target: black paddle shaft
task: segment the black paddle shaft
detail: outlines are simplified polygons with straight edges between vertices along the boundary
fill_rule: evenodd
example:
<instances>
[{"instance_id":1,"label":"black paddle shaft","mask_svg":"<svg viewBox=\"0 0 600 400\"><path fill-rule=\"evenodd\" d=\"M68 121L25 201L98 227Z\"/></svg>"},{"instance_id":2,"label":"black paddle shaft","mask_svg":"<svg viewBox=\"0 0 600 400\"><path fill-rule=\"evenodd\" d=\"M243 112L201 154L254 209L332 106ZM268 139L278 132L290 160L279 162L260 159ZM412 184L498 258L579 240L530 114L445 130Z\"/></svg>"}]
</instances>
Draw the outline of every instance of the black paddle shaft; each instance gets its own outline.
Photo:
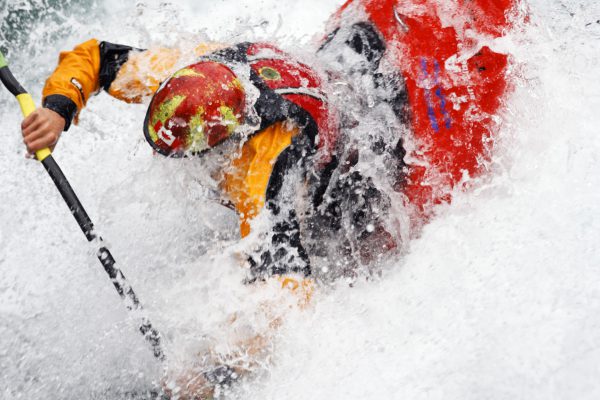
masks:
<instances>
[{"instance_id":1,"label":"black paddle shaft","mask_svg":"<svg viewBox=\"0 0 600 400\"><path fill-rule=\"evenodd\" d=\"M165 361L165 354L162 347L160 334L153 326L145 314L137 296L116 263L111 253L102 243L102 238L95 233L93 224L81 203L59 166L53 158L49 149L44 149L35 153L43 165L72 213L88 241L98 243L100 247L97 253L98 258L118 293L125 303L129 311L138 313L141 318L140 331L151 346L155 357L161 361ZM31 97L12 74L2 53L0 51L0 80L4 85L18 100L25 118L36 108Z\"/></svg>"},{"instance_id":2,"label":"black paddle shaft","mask_svg":"<svg viewBox=\"0 0 600 400\"><path fill-rule=\"evenodd\" d=\"M142 307L136 294L120 269L116 267L116 262L109 250L102 243L102 238L95 233L93 223L84 208L59 166L52 156L47 156L42 163L70 210L84 234L89 242L97 241L101 246L97 253L98 258L112 282L116 290L125 303L129 311L141 311ZM139 329L146 339L152 346L154 356L162 362L165 358L161 343L160 333L154 328L148 318L143 315Z\"/></svg>"}]
</instances>

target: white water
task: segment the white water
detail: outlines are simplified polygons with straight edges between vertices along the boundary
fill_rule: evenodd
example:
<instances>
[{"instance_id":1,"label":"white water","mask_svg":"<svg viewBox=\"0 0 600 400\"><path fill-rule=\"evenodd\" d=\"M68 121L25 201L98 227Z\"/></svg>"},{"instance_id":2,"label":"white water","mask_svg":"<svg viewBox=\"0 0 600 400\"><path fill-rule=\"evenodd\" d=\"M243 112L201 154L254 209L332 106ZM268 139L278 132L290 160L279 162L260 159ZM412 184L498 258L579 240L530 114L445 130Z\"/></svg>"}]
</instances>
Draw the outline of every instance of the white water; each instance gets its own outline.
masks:
<instances>
[{"instance_id":1,"label":"white water","mask_svg":"<svg viewBox=\"0 0 600 400\"><path fill-rule=\"evenodd\" d=\"M495 161L488 176L471 192L458 195L411 245L408 255L385 270L383 279L317 293L310 309L290 312L273 345L271 362L262 376L240 387L242 399L596 399L600 394L600 271L600 137L597 133L600 118L600 5L590 1L534 1L530 2L532 25L495 45L514 55L518 79L515 93L509 101ZM149 387L160 378L160 372L87 244L42 168L24 157L18 126L20 120L14 100L2 90L0 97L3 144L0 157L0 398L89 398L99 394ZM91 101L78 126L65 134L56 152L57 159L148 310L156 327L160 328L176 361L202 347L201 335L219 335L223 318L234 310L246 311L255 330L263 323L250 312L257 303L279 293L273 287L260 290L242 285L238 265L223 249L234 242L235 216L202 200L194 181L195 164L153 157L140 132L145 106L125 105L102 94ZM141 46L164 40L167 44L183 32L230 40L260 39L273 35L285 46L307 43L340 2L219 1L202 6L203 1L171 6L172 13L158 12L151 4L139 15L140 8L111 0L96 6L89 17L61 15L59 24L35 24L32 39L24 50L12 49L13 70L38 98L44 79L52 70L57 52L90 37ZM8 6L39 7L43 1L13 2ZM0 13L8 7L0 2Z\"/></svg>"}]
</instances>

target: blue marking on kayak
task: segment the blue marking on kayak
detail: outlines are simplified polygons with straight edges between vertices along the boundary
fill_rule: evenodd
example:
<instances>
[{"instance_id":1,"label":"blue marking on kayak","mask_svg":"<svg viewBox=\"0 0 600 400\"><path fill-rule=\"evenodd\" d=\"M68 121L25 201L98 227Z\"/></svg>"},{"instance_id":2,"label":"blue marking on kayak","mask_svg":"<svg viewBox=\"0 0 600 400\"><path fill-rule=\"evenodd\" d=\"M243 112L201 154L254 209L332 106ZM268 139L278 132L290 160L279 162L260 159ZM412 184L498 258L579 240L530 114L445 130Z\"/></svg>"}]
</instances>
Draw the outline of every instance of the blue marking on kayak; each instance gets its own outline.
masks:
<instances>
[{"instance_id":1,"label":"blue marking on kayak","mask_svg":"<svg viewBox=\"0 0 600 400\"><path fill-rule=\"evenodd\" d=\"M428 87L425 91L425 98L427 105L427 110L430 122L432 127L437 134L440 131L436 116L434 107L432 99L431 91ZM427 62L426 58L421 58L421 67L424 74L424 81L429 77Z\"/></svg>"},{"instance_id":2,"label":"blue marking on kayak","mask_svg":"<svg viewBox=\"0 0 600 400\"><path fill-rule=\"evenodd\" d=\"M435 73L434 77L437 88L435 92L436 96L440 99L441 112L443 116L446 129L451 129L452 125L451 119L449 113L446 108L447 102L446 98L444 94L440 85L440 66L436 59L434 62L434 69Z\"/></svg>"}]
</instances>

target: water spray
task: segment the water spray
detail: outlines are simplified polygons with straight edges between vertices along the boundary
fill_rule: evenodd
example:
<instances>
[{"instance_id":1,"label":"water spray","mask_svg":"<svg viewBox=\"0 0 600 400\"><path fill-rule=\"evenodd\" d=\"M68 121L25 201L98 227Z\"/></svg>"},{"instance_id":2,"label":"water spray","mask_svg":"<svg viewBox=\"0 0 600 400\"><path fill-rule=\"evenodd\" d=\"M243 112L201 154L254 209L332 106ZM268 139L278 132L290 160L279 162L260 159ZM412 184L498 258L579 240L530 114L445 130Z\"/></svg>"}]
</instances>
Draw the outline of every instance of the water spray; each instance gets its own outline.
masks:
<instances>
[{"instance_id":1,"label":"water spray","mask_svg":"<svg viewBox=\"0 0 600 400\"><path fill-rule=\"evenodd\" d=\"M102 238L95 232L94 225L56 161L55 161L49 148L45 148L35 153L36 158L45 168L89 242L93 242L98 245L97 257L110 278L112 283L128 310L136 315L140 320L139 330L151 346L155 358L162 362L166 357L162 347L160 334L152 325L145 313L137 296L120 269L116 266L116 262L110 252L104 244ZM19 103L23 116L26 117L35 111L36 107L31 95L24 89L11 72L4 56L0 51L0 79L4 85L16 98Z\"/></svg>"}]
</instances>

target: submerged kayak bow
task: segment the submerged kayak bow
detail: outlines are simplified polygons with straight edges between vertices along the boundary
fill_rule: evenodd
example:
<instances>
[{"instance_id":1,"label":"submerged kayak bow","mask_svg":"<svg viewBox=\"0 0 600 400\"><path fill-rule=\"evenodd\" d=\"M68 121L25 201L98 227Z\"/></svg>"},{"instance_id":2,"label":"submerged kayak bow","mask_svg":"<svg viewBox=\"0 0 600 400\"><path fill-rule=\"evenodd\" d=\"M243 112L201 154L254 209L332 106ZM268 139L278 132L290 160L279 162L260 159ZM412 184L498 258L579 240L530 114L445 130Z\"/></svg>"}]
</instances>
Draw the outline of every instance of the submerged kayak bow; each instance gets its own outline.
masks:
<instances>
[{"instance_id":1,"label":"submerged kayak bow","mask_svg":"<svg viewBox=\"0 0 600 400\"><path fill-rule=\"evenodd\" d=\"M93 224L71 186L53 157L49 147L36 152L35 156L42 164L50 176L89 242L96 242L100 246L97 254L98 258L129 311L136 312L141 318L140 331L151 346L155 357L161 361L165 361L165 355L162 347L160 334L153 326L145 314L137 296L116 263L110 252L103 244L102 238L96 234ZM4 56L0 50L0 79L4 85L16 98L19 103L23 116L26 117L35 111L36 107L31 95L23 88L11 72Z\"/></svg>"}]
</instances>

